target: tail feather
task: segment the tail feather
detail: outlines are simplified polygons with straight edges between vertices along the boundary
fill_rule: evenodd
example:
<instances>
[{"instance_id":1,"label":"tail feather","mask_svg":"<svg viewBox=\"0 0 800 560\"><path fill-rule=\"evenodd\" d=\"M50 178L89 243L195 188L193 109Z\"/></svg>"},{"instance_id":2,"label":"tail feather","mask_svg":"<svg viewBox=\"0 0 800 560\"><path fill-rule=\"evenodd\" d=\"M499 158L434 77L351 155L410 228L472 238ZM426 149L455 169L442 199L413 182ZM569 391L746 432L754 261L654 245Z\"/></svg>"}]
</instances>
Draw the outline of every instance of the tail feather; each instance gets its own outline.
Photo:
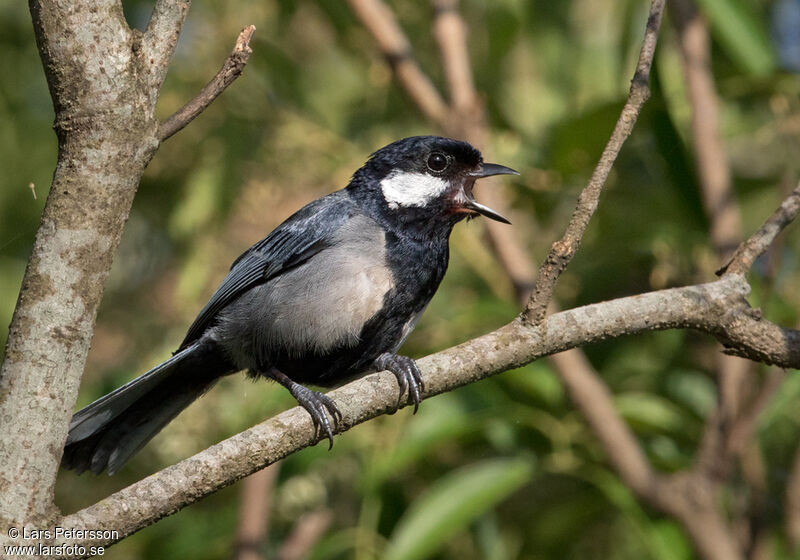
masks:
<instances>
[{"instance_id":1,"label":"tail feather","mask_svg":"<svg viewBox=\"0 0 800 560\"><path fill-rule=\"evenodd\" d=\"M62 459L62 467L73 469L79 474L87 470L97 475L106 469L112 475L132 456L183 410L204 393L222 376L232 372L233 368L215 349L196 344L183 350L168 360L125 385L89 405L74 415Z\"/></svg>"},{"instance_id":2,"label":"tail feather","mask_svg":"<svg viewBox=\"0 0 800 560\"><path fill-rule=\"evenodd\" d=\"M214 379L206 384L174 391L165 399L157 403L138 403L129 410L122 419L107 430L95 449L90 466L91 471L96 474L107 468L109 474L113 474L130 458L182 411L214 384Z\"/></svg>"},{"instance_id":3,"label":"tail feather","mask_svg":"<svg viewBox=\"0 0 800 560\"><path fill-rule=\"evenodd\" d=\"M194 348L190 346L170 358L147 372L93 402L74 414L70 423L68 438L66 444L85 439L100 427L108 423L130 407L134 403L165 380L182 361L190 355Z\"/></svg>"}]
</instances>

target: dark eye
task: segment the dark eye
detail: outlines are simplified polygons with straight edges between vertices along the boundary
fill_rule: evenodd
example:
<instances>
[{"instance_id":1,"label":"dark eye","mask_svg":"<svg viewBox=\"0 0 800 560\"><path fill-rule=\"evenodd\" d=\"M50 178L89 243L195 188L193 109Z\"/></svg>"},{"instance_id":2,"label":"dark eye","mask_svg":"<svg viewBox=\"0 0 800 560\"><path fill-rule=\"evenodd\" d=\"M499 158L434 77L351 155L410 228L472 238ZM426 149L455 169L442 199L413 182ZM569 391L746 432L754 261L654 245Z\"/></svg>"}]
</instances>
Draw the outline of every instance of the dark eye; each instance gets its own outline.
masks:
<instances>
[{"instance_id":1,"label":"dark eye","mask_svg":"<svg viewBox=\"0 0 800 560\"><path fill-rule=\"evenodd\" d=\"M427 160L427 165L430 170L436 172L440 172L447 168L449 162L447 158L443 153L435 152L430 154Z\"/></svg>"}]
</instances>

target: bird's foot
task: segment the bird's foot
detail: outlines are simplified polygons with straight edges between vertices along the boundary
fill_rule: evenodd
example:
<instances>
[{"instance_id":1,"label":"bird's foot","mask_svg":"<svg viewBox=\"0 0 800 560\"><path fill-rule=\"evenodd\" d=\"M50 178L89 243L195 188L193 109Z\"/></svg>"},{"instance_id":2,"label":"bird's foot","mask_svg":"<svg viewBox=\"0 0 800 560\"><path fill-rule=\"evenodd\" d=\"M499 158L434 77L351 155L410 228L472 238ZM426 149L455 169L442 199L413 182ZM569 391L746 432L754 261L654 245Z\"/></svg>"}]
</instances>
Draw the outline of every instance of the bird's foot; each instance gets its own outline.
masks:
<instances>
[{"instance_id":1,"label":"bird's foot","mask_svg":"<svg viewBox=\"0 0 800 560\"><path fill-rule=\"evenodd\" d=\"M329 440L329 450L333 445L333 433L338 427L339 423L342 419L342 414L333 400L324 394L310 389L298 383L293 381L280 371L273 369L267 374L288 389L297 402L310 414L314 426L316 438L321 438L324 434ZM332 420L332 425L328 418L329 413Z\"/></svg>"},{"instance_id":2,"label":"bird's foot","mask_svg":"<svg viewBox=\"0 0 800 560\"><path fill-rule=\"evenodd\" d=\"M398 400L398 407L402 402L404 393L408 390L408 402L414 404L414 413L416 413L421 400L421 394L426 389L419 369L415 361L411 358L391 353L383 353L375 359L374 364L378 371L387 370L394 374L397 379L400 390Z\"/></svg>"},{"instance_id":3,"label":"bird's foot","mask_svg":"<svg viewBox=\"0 0 800 560\"><path fill-rule=\"evenodd\" d=\"M300 384L296 384L289 390L297 401L310 415L315 429L315 433L318 438L325 434L329 441L329 450L333 445L333 431L337 429L338 425L342 418L342 414L333 400L324 394L310 389ZM328 418L326 412L331 415L332 425Z\"/></svg>"}]
</instances>

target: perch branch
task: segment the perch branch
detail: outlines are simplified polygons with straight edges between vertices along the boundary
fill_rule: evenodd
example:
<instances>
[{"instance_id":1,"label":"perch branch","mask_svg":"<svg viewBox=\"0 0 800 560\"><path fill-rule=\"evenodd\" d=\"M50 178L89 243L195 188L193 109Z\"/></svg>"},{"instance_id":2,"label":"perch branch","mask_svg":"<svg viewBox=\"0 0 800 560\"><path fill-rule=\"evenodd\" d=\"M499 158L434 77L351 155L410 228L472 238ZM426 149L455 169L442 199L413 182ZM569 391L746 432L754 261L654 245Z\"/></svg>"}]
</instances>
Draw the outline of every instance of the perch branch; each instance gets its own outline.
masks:
<instances>
[{"instance_id":1,"label":"perch branch","mask_svg":"<svg viewBox=\"0 0 800 560\"><path fill-rule=\"evenodd\" d=\"M528 363L541 357L600 340L651 331L678 328L691 328L710 334L741 355L786 367L800 367L800 332L782 328L757 316L744 300L750 289L742 275L729 275L712 283L654 292L591 305L552 315L539 325L530 325L518 319L493 332L418 361L426 382L426 398ZM284 457L316 442L313 426L307 413L298 406L126 488L91 506L60 520L63 526L117 529L122 538ZM397 404L395 378L387 372L380 372L355 381L331 392L343 414L340 432L381 414L394 411Z\"/></svg>"},{"instance_id":2,"label":"perch branch","mask_svg":"<svg viewBox=\"0 0 800 560\"><path fill-rule=\"evenodd\" d=\"M230 85L240 76L252 53L250 46L250 41L256 29L254 25L249 25L240 32L233 49L218 72L206 86L192 99L159 126L158 137L162 142L182 129L203 111Z\"/></svg>"}]
</instances>

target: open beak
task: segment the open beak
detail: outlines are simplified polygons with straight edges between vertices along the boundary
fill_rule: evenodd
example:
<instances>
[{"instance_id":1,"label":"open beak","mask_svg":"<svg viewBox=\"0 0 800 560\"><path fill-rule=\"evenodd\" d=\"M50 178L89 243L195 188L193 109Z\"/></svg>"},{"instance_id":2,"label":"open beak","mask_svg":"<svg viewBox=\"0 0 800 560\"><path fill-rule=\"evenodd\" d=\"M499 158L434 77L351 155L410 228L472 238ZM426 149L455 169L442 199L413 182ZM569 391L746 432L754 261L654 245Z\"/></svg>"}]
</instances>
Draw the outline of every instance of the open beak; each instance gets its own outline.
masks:
<instances>
[{"instance_id":1,"label":"open beak","mask_svg":"<svg viewBox=\"0 0 800 560\"><path fill-rule=\"evenodd\" d=\"M468 193L465 194L461 207L465 210L475 212L491 219L508 224L512 223L508 219L490 208L479 203L473 198L470 188ZM518 172L508 167L497 164L489 163L484 163L479 170L469 173L468 176L476 179L498 175L519 175Z\"/></svg>"},{"instance_id":2,"label":"open beak","mask_svg":"<svg viewBox=\"0 0 800 560\"><path fill-rule=\"evenodd\" d=\"M518 171L502 165L491 163L483 163L480 170L468 174L470 177L481 178L499 175L519 175Z\"/></svg>"}]
</instances>

